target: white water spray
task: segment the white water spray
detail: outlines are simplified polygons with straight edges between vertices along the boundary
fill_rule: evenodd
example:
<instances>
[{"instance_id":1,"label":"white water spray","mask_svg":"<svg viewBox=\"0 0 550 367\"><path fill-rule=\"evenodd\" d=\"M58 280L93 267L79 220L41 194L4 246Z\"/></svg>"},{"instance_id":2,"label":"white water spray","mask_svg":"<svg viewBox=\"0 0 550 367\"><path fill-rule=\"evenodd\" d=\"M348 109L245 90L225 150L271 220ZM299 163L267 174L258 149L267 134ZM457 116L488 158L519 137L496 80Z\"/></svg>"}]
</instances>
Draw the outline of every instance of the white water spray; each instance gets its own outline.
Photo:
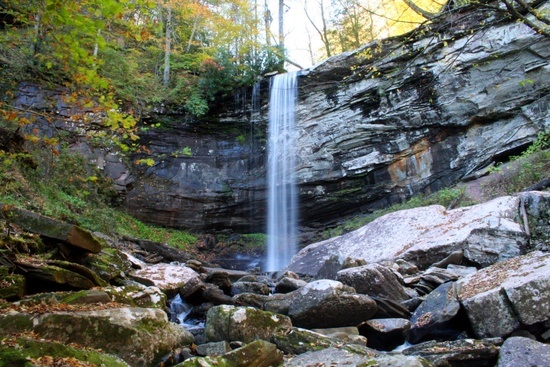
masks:
<instances>
[{"instance_id":1,"label":"white water spray","mask_svg":"<svg viewBox=\"0 0 550 367\"><path fill-rule=\"evenodd\" d=\"M297 192L294 174L295 164L295 106L297 91L297 72L277 75L272 79L270 95L269 115L268 186L268 217L267 228L268 236L266 270L271 272L280 270L287 266L296 251L296 242L298 214Z\"/></svg>"}]
</instances>

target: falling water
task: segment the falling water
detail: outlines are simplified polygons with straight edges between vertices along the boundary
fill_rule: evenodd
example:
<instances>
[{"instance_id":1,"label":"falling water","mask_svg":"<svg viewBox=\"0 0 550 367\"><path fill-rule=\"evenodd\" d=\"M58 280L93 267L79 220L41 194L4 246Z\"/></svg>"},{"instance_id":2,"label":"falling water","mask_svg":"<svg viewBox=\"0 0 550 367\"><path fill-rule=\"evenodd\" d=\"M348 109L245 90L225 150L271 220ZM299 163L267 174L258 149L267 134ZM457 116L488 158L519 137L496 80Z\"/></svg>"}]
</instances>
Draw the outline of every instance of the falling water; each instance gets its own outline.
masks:
<instances>
[{"instance_id":1,"label":"falling water","mask_svg":"<svg viewBox=\"0 0 550 367\"><path fill-rule=\"evenodd\" d=\"M297 91L297 72L274 76L272 80L270 95L269 117L268 186L268 217L267 228L268 236L266 270L271 272L280 270L287 266L296 251L297 217L297 191L294 177L295 157L295 103Z\"/></svg>"}]
</instances>

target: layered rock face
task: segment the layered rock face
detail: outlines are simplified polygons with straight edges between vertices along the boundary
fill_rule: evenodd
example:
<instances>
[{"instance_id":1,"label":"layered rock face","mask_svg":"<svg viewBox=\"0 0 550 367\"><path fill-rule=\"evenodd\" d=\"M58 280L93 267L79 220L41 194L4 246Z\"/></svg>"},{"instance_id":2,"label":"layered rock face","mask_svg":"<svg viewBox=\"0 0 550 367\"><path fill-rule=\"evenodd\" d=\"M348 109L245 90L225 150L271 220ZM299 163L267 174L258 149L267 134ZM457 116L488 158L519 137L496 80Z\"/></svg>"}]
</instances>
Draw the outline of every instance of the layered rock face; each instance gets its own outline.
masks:
<instances>
[{"instance_id":1,"label":"layered rock face","mask_svg":"<svg viewBox=\"0 0 550 367\"><path fill-rule=\"evenodd\" d=\"M349 214L380 207L403 200L416 193L433 191L455 183L491 163L516 153L534 140L538 132L550 126L550 65L550 40L535 33L525 25L505 19L492 11L467 9L453 14L411 34L369 44L358 50L331 58L302 74L299 79L299 100L297 104L297 176L299 185L302 225L309 226L317 223L326 224ZM164 130L147 133L142 138L152 153L156 165L142 171L125 205L137 217L165 225L199 228L230 228L242 230L262 230L265 214L265 135L268 85L264 82L261 115L251 124L250 97L242 103L226 106L204 121L178 124Z\"/></svg>"},{"instance_id":2,"label":"layered rock face","mask_svg":"<svg viewBox=\"0 0 550 367\"><path fill-rule=\"evenodd\" d=\"M299 160L298 179L301 184L302 211L304 222L317 221L325 222L345 213L382 206L405 198L414 193L433 191L457 182L494 161L507 156L531 141L538 131L549 128L550 120L548 91L550 87L549 40L539 36L523 25L502 20L491 13L479 10L457 13L434 25L424 38L414 34L367 45L358 51L337 56L314 68L301 82L299 110Z\"/></svg>"}]
</instances>

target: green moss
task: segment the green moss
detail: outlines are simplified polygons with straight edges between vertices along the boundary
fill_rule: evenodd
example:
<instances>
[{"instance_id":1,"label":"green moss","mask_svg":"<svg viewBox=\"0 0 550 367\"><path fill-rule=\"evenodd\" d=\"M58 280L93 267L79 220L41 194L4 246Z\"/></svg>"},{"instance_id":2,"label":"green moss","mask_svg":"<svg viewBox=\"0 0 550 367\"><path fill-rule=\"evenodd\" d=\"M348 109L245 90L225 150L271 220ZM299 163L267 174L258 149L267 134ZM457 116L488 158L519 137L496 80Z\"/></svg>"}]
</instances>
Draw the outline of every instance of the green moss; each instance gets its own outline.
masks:
<instances>
[{"instance_id":1,"label":"green moss","mask_svg":"<svg viewBox=\"0 0 550 367\"><path fill-rule=\"evenodd\" d=\"M15 274L10 275L2 275L2 278L0 280L0 299L4 299L21 298L25 294L26 280L24 276Z\"/></svg>"},{"instance_id":2,"label":"green moss","mask_svg":"<svg viewBox=\"0 0 550 367\"><path fill-rule=\"evenodd\" d=\"M88 266L102 279L107 282L109 282L113 279L120 277L125 273L129 271L131 267L131 265L124 255L117 249L104 247L103 250L97 254L88 254L86 261Z\"/></svg>"},{"instance_id":3,"label":"green moss","mask_svg":"<svg viewBox=\"0 0 550 367\"><path fill-rule=\"evenodd\" d=\"M4 339L0 345L0 367L22 367L26 366L30 358L38 358L44 356L49 356L57 358L74 358L83 362L89 362L99 366L110 367L128 367L128 364L116 357L101 353L97 351L80 349L68 346L60 343L42 340L36 340L28 338L19 338L10 340Z\"/></svg>"}]
</instances>

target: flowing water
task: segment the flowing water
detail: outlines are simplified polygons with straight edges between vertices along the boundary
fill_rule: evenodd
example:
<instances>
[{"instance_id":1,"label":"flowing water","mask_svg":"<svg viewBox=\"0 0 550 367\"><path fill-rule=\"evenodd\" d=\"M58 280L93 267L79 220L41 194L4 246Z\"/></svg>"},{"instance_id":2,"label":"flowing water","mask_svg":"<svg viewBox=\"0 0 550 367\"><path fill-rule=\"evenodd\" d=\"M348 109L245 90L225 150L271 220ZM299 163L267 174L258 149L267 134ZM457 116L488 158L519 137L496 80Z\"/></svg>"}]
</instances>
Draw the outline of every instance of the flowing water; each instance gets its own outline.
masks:
<instances>
[{"instance_id":1,"label":"flowing water","mask_svg":"<svg viewBox=\"0 0 550 367\"><path fill-rule=\"evenodd\" d=\"M296 242L298 214L297 192L294 174L295 164L295 105L297 93L297 72L278 75L273 77L270 91L268 151L268 214L267 225L268 239L267 248L266 271L271 272L280 270L287 266L296 251Z\"/></svg>"},{"instance_id":2,"label":"flowing water","mask_svg":"<svg viewBox=\"0 0 550 367\"><path fill-rule=\"evenodd\" d=\"M204 328L204 322L201 320L192 317L191 314L193 310L193 306L182 300L182 299L178 293L170 302L170 320L174 322L184 326L187 330L193 333Z\"/></svg>"}]
</instances>

